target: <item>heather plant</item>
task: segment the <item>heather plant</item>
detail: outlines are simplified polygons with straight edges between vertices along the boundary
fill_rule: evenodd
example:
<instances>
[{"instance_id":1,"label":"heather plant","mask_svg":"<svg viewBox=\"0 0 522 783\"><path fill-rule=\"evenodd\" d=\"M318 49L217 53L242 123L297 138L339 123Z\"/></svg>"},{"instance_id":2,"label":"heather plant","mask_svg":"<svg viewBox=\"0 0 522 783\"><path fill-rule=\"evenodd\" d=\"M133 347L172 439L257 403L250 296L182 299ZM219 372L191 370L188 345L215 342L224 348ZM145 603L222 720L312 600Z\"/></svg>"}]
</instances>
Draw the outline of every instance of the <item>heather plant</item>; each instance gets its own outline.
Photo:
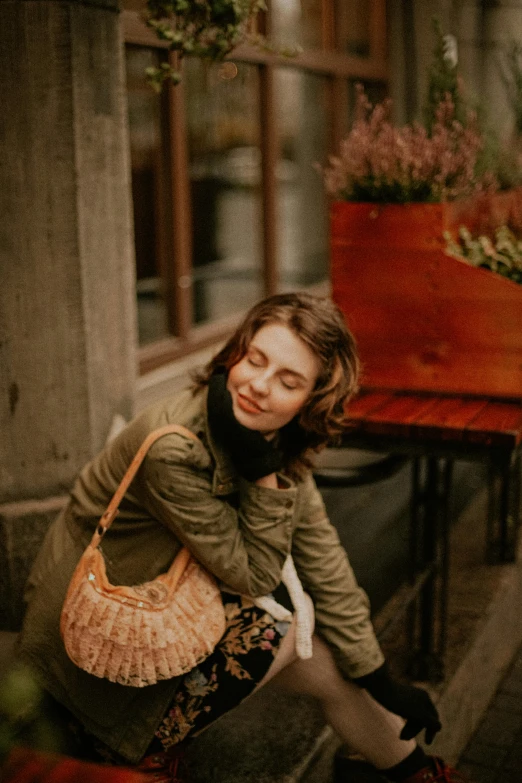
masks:
<instances>
[{"instance_id":1,"label":"heather plant","mask_svg":"<svg viewBox=\"0 0 522 783\"><path fill-rule=\"evenodd\" d=\"M465 126L455 118L455 107L450 95L446 95L436 109L431 134L418 122L400 127L395 126L390 117L392 103L389 99L372 107L362 87L358 85L355 118L348 136L341 142L339 155L329 158L329 166L323 170L326 191L336 198L353 201L396 203L415 202L438 202L462 198L484 189L495 189L496 180L490 171L478 176L476 169L478 157L484 143L473 113L469 112Z\"/></svg>"}]
</instances>

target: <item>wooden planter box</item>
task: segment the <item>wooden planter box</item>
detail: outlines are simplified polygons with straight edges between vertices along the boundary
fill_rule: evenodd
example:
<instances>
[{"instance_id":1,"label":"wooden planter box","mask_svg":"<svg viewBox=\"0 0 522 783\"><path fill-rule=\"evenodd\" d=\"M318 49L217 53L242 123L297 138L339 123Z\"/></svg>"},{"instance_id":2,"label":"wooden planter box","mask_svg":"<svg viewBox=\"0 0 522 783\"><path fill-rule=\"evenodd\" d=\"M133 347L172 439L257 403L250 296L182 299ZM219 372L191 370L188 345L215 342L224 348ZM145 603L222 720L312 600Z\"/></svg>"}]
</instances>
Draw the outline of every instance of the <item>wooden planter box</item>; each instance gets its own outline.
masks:
<instances>
[{"instance_id":1,"label":"wooden planter box","mask_svg":"<svg viewBox=\"0 0 522 783\"><path fill-rule=\"evenodd\" d=\"M442 204L379 205L364 203L334 202L331 209L331 276L333 297L342 310L357 340L363 365L363 385L367 387L522 398L522 287L487 270L479 269L445 254L444 230L456 231L459 225L466 224L475 232L505 222L513 206L508 193L504 198Z\"/></svg>"}]
</instances>

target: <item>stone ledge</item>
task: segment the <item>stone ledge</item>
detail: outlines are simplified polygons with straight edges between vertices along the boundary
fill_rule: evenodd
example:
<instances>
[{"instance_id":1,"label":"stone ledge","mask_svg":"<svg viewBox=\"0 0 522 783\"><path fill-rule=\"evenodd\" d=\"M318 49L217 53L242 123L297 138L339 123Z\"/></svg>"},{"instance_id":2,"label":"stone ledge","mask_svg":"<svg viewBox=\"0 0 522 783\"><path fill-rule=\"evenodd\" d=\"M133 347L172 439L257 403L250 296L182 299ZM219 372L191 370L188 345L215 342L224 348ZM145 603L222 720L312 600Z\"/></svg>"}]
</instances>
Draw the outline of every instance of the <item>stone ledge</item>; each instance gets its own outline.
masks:
<instances>
[{"instance_id":1,"label":"stone ledge","mask_svg":"<svg viewBox=\"0 0 522 783\"><path fill-rule=\"evenodd\" d=\"M23 602L22 598L25 581L48 527L68 500L65 496L54 496L41 500L27 500L0 505L0 630L15 631L19 630L23 615Z\"/></svg>"},{"instance_id":2,"label":"stone ledge","mask_svg":"<svg viewBox=\"0 0 522 783\"><path fill-rule=\"evenodd\" d=\"M327 726L316 704L310 698L291 696L268 684L235 709L221 718L194 740L189 749L187 761L192 783L296 783L300 781L310 783L322 783L331 780L333 755L339 743L331 729Z\"/></svg>"}]
</instances>

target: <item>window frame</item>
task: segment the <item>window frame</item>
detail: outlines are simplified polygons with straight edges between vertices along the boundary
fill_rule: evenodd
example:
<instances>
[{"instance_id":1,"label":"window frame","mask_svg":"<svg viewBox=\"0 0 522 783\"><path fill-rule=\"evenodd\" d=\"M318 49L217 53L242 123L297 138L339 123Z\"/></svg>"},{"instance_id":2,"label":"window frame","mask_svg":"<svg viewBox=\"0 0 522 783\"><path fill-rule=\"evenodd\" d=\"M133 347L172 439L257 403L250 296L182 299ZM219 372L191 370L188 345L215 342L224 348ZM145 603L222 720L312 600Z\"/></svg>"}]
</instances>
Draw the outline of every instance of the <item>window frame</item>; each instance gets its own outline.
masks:
<instances>
[{"instance_id":1,"label":"window frame","mask_svg":"<svg viewBox=\"0 0 522 783\"><path fill-rule=\"evenodd\" d=\"M266 297L278 291L277 235L277 185L275 175L278 152L277 125L274 108L274 68L289 67L328 77L329 127L329 148L335 150L348 128L348 82L356 80L390 83L386 50L386 0L370 0L369 37L369 57L361 57L335 51L335 0L321 0L322 26L321 32L322 48L306 50L292 58L244 45L236 48L229 59L256 65L259 70L259 109L263 130L261 139L263 286ZM172 249L173 263L163 265L169 328L174 334L138 347L138 362L140 375L226 339L243 317L241 313L210 323L193 325L191 282L192 260L192 225L184 86L183 79L179 85L166 85L164 98L167 118L166 143L170 170L165 177L164 188L171 211L168 222L170 235L165 241ZM168 43L160 40L147 28L138 11L124 8L121 12L121 25L124 44L167 49ZM262 22L269 37L270 29L270 8ZM177 64L177 55L169 51L168 58L174 68ZM311 287L324 293L325 286L320 284Z\"/></svg>"}]
</instances>

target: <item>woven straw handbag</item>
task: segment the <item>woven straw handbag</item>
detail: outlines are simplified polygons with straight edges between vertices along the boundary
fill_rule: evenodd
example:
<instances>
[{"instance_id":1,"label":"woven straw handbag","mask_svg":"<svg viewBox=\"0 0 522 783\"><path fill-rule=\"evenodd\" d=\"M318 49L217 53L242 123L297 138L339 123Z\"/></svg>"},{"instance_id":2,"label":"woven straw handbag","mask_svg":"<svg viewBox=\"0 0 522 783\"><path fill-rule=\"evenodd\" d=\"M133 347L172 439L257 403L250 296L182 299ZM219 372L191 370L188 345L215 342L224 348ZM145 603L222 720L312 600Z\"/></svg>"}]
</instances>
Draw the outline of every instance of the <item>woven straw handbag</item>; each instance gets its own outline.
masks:
<instances>
[{"instance_id":1,"label":"woven straw handbag","mask_svg":"<svg viewBox=\"0 0 522 783\"><path fill-rule=\"evenodd\" d=\"M61 612L60 630L67 654L76 665L90 674L127 686L142 687L188 672L210 654L225 631L225 614L220 591L213 577L195 561L185 546L180 550L168 571L149 582L135 586L114 586L108 580L104 561L99 545L118 512L118 506L151 445L159 438L167 434L178 433L197 441L197 437L182 425L168 425L152 432L145 440L133 460L97 527L73 574Z\"/></svg>"}]
</instances>

